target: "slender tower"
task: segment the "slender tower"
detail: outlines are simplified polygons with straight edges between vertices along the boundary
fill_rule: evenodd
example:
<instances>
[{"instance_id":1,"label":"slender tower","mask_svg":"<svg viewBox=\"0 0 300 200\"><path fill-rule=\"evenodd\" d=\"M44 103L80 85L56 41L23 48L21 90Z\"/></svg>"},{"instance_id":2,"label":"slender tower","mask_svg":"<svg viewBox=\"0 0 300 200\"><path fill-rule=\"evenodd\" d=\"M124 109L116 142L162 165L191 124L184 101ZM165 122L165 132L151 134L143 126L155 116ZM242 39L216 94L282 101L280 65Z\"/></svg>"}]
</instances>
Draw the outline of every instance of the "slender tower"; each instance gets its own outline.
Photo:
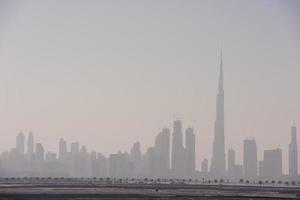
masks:
<instances>
[{"instance_id":1,"label":"slender tower","mask_svg":"<svg viewBox=\"0 0 300 200\"><path fill-rule=\"evenodd\" d=\"M298 174L298 154L297 137L297 130L294 122L293 125L291 129L291 143L289 145L289 175L292 177L296 177Z\"/></svg>"},{"instance_id":2,"label":"slender tower","mask_svg":"<svg viewBox=\"0 0 300 200\"><path fill-rule=\"evenodd\" d=\"M222 50L221 48L220 65L220 74L218 82L218 92L216 102L216 120L214 126L214 135L213 148L213 152L210 171L211 175L215 176L216 177L222 177L224 176L226 171L225 165L225 145L224 124L224 100L223 79L223 65L222 54Z\"/></svg>"}]
</instances>

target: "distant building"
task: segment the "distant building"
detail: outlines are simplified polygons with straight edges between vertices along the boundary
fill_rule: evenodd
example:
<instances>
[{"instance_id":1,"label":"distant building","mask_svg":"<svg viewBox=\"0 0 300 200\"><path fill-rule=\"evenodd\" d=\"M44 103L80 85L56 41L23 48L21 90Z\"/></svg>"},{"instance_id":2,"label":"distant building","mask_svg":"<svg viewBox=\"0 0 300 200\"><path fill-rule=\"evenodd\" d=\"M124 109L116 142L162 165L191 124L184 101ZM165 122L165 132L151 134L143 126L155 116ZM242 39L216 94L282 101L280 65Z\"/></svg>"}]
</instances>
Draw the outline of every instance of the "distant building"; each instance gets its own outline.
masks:
<instances>
[{"instance_id":1,"label":"distant building","mask_svg":"<svg viewBox=\"0 0 300 200\"><path fill-rule=\"evenodd\" d=\"M71 154L74 155L78 154L79 152L79 147L80 149L79 144L78 142L75 142L71 144Z\"/></svg>"},{"instance_id":2,"label":"distant building","mask_svg":"<svg viewBox=\"0 0 300 200\"><path fill-rule=\"evenodd\" d=\"M228 150L228 170L227 172L228 178L237 180L237 179L241 178L243 174L242 167L241 165L237 165L235 159L235 152L232 148Z\"/></svg>"},{"instance_id":3,"label":"distant building","mask_svg":"<svg viewBox=\"0 0 300 200\"><path fill-rule=\"evenodd\" d=\"M170 130L166 128L164 128L161 133L158 134L155 141L155 156L157 160L157 170L156 175L161 176L159 177L164 177L168 176L169 172L170 153Z\"/></svg>"},{"instance_id":4,"label":"distant building","mask_svg":"<svg viewBox=\"0 0 300 200\"><path fill-rule=\"evenodd\" d=\"M25 137L23 133L21 132L17 135L16 140L16 148L17 152L23 155L25 151Z\"/></svg>"},{"instance_id":5,"label":"distant building","mask_svg":"<svg viewBox=\"0 0 300 200\"><path fill-rule=\"evenodd\" d=\"M178 177L182 177L184 176L185 166L185 160L184 156L185 154L185 150L183 146L183 141L182 126L182 122L179 120L175 120L177 121L174 121L173 129L172 146L172 158L171 162L172 164L172 173Z\"/></svg>"},{"instance_id":6,"label":"distant building","mask_svg":"<svg viewBox=\"0 0 300 200\"><path fill-rule=\"evenodd\" d=\"M66 159L67 151L67 144L66 142L62 137L59 142L59 156L58 156L61 161Z\"/></svg>"},{"instance_id":7,"label":"distant building","mask_svg":"<svg viewBox=\"0 0 300 200\"><path fill-rule=\"evenodd\" d=\"M124 178L128 176L128 171L126 167L126 163L127 163L126 159L126 155L123 153L120 152L116 154L110 154L109 159L109 176L115 178Z\"/></svg>"},{"instance_id":8,"label":"distant building","mask_svg":"<svg viewBox=\"0 0 300 200\"><path fill-rule=\"evenodd\" d=\"M43 163L44 161L44 149L41 143L37 143L36 146L36 161L39 163Z\"/></svg>"},{"instance_id":9,"label":"distant building","mask_svg":"<svg viewBox=\"0 0 300 200\"><path fill-rule=\"evenodd\" d=\"M186 131L186 136L185 141L186 143L185 147L186 151L185 150L186 154L185 156L186 162L186 176L189 177L193 177L195 173L195 137L194 130L191 128L187 128Z\"/></svg>"},{"instance_id":10,"label":"distant building","mask_svg":"<svg viewBox=\"0 0 300 200\"><path fill-rule=\"evenodd\" d=\"M217 178L221 178L225 176L226 170L225 148L225 139L224 118L224 99L223 78L223 67L222 52L221 50L220 67L220 74L218 82L218 92L216 102L216 119L214 125L214 134L213 149L210 170L211 175Z\"/></svg>"},{"instance_id":11,"label":"distant building","mask_svg":"<svg viewBox=\"0 0 300 200\"><path fill-rule=\"evenodd\" d=\"M262 162L260 162L261 176L267 178L280 178L282 175L282 150L278 148L277 149L267 150L264 151L264 158Z\"/></svg>"},{"instance_id":12,"label":"distant building","mask_svg":"<svg viewBox=\"0 0 300 200\"><path fill-rule=\"evenodd\" d=\"M245 178L251 179L255 179L257 176L257 148L256 141L253 139L248 139L244 140L244 148L243 167L243 174Z\"/></svg>"},{"instance_id":13,"label":"distant building","mask_svg":"<svg viewBox=\"0 0 300 200\"><path fill-rule=\"evenodd\" d=\"M297 136L297 129L294 124L291 129L291 143L289 145L289 176L294 177L296 177L298 174L298 153Z\"/></svg>"},{"instance_id":14,"label":"distant building","mask_svg":"<svg viewBox=\"0 0 300 200\"><path fill-rule=\"evenodd\" d=\"M32 132L30 132L28 137L27 144L27 153L28 155L32 155L34 152L34 138Z\"/></svg>"}]
</instances>

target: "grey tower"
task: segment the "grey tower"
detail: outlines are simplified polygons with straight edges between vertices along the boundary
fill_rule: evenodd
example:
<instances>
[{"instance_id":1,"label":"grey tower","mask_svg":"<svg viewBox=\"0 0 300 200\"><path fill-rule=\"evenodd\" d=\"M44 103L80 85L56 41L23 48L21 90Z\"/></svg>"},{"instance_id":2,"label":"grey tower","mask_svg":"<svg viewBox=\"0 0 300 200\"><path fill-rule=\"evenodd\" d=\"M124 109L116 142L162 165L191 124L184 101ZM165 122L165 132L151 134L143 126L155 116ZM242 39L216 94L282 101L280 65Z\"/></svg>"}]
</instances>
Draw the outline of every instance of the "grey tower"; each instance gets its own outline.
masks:
<instances>
[{"instance_id":1,"label":"grey tower","mask_svg":"<svg viewBox=\"0 0 300 200\"><path fill-rule=\"evenodd\" d=\"M222 53L222 49L221 51L220 70L220 74L218 82L218 91L216 103L216 120L214 126L214 131L213 152L210 171L210 173L214 176L219 177L223 177L225 174L226 169L225 164L226 166L225 155L225 144L224 123L224 100L223 79L223 66Z\"/></svg>"},{"instance_id":2,"label":"grey tower","mask_svg":"<svg viewBox=\"0 0 300 200\"><path fill-rule=\"evenodd\" d=\"M244 140L244 154L243 158L244 176L247 178L255 179L257 176L257 147L256 142L253 137L252 139L248 139Z\"/></svg>"},{"instance_id":3,"label":"grey tower","mask_svg":"<svg viewBox=\"0 0 300 200\"><path fill-rule=\"evenodd\" d=\"M17 135L16 140L16 149L18 153L23 154L24 154L25 148L25 137L23 133L21 132Z\"/></svg>"},{"instance_id":4,"label":"grey tower","mask_svg":"<svg viewBox=\"0 0 300 200\"><path fill-rule=\"evenodd\" d=\"M292 177L296 177L298 174L298 154L297 137L297 130L294 124L291 129L291 143L289 145L289 175Z\"/></svg>"},{"instance_id":5,"label":"grey tower","mask_svg":"<svg viewBox=\"0 0 300 200\"><path fill-rule=\"evenodd\" d=\"M32 155L34 152L34 138L32 132L30 132L28 137L27 144L27 153L28 155Z\"/></svg>"},{"instance_id":6,"label":"grey tower","mask_svg":"<svg viewBox=\"0 0 300 200\"><path fill-rule=\"evenodd\" d=\"M178 176L182 176L184 171L184 166L185 164L183 160L184 156L183 138L182 131L182 124L180 120L179 120L174 121L174 122L172 142L172 170L174 175L178 177Z\"/></svg>"},{"instance_id":7,"label":"grey tower","mask_svg":"<svg viewBox=\"0 0 300 200\"><path fill-rule=\"evenodd\" d=\"M195 171L195 137L194 130L191 128L187 128L186 131L186 137L185 141L186 145L185 144L186 152L185 158L186 160L186 176L189 177L193 176Z\"/></svg>"}]
</instances>

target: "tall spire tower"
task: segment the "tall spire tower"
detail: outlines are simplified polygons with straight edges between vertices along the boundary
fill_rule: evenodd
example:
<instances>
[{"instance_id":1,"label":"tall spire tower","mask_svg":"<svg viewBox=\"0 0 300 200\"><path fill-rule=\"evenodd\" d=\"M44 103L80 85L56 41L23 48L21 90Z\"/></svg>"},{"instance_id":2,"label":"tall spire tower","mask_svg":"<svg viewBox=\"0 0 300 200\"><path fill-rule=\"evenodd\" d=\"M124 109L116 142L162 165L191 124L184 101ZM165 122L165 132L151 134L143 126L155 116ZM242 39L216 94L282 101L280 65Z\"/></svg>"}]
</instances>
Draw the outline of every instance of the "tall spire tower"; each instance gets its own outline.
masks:
<instances>
[{"instance_id":1,"label":"tall spire tower","mask_svg":"<svg viewBox=\"0 0 300 200\"><path fill-rule=\"evenodd\" d=\"M214 126L214 135L213 148L213 152L210 171L211 174L216 177L223 177L225 174L226 169L225 166L225 149L224 118L224 99L223 78L223 65L222 50L221 48L220 59L220 74L218 82L218 92L216 102L216 118Z\"/></svg>"}]
</instances>

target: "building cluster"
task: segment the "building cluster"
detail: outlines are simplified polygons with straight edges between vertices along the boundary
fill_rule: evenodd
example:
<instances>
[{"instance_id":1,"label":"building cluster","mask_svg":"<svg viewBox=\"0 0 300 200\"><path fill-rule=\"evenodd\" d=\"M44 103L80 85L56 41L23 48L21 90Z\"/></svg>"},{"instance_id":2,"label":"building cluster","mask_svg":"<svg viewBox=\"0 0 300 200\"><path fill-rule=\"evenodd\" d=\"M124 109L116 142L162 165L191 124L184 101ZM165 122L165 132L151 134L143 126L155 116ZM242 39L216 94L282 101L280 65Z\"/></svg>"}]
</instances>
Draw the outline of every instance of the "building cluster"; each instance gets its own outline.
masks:
<instances>
[{"instance_id":1,"label":"building cluster","mask_svg":"<svg viewBox=\"0 0 300 200\"><path fill-rule=\"evenodd\" d=\"M33 133L29 133L25 152L25 137L23 133L19 133L16 138L16 147L1 154L0 161L0 176L22 176L35 177L39 176L88 177L138 178L204 178L238 180L242 178L249 180L266 179L281 179L284 177L291 179L299 179L298 170L298 159L297 132L295 124L292 126L291 135L291 142L289 146L289 171L288 175L283 175L282 166L282 150L278 148L264 151L262 160L258 160L257 144L254 138L244 140L243 145L243 164L237 164L236 162L234 149L230 148L227 154L227 165L226 163L224 117L225 116L224 107L223 66L222 55L221 54L220 73L218 84L218 91L216 103L216 120L214 124L214 138L212 152L212 157L210 165L208 159L204 159L201 164L201 171L197 171L195 165L196 156L195 145L196 140L193 128L187 128L184 133L181 120L174 121L172 132L167 128L163 128L161 132L156 136L154 146L148 148L146 152L142 154L139 142L134 143L130 152L119 152L115 154L111 154L107 157L100 153L94 151L88 152L86 147L81 145L77 142L71 143L68 149L67 143L63 138L59 142L58 154L51 152L46 152L41 143L34 143Z\"/></svg>"},{"instance_id":2,"label":"building cluster","mask_svg":"<svg viewBox=\"0 0 300 200\"><path fill-rule=\"evenodd\" d=\"M182 123L179 119L174 122L172 148L170 139L171 137L170 129L165 128L156 136L154 146L148 148L146 152L142 154L139 142L135 142L129 152L119 152L115 154L111 154L107 157L100 153L94 151L88 152L86 147L81 145L77 142L71 143L69 147L64 139L60 139L58 147L58 154L45 150L41 143L34 143L34 136L30 132L27 141L27 147L25 144L25 136L21 131L16 137L16 147L8 151L3 152L0 158L0 176L38 177L39 176L46 177L50 176L61 177L103 177L126 178L142 178L147 177L158 178L193 177L196 175L195 166L195 135L192 128L185 129L185 145L183 145L183 136Z\"/></svg>"}]
</instances>

